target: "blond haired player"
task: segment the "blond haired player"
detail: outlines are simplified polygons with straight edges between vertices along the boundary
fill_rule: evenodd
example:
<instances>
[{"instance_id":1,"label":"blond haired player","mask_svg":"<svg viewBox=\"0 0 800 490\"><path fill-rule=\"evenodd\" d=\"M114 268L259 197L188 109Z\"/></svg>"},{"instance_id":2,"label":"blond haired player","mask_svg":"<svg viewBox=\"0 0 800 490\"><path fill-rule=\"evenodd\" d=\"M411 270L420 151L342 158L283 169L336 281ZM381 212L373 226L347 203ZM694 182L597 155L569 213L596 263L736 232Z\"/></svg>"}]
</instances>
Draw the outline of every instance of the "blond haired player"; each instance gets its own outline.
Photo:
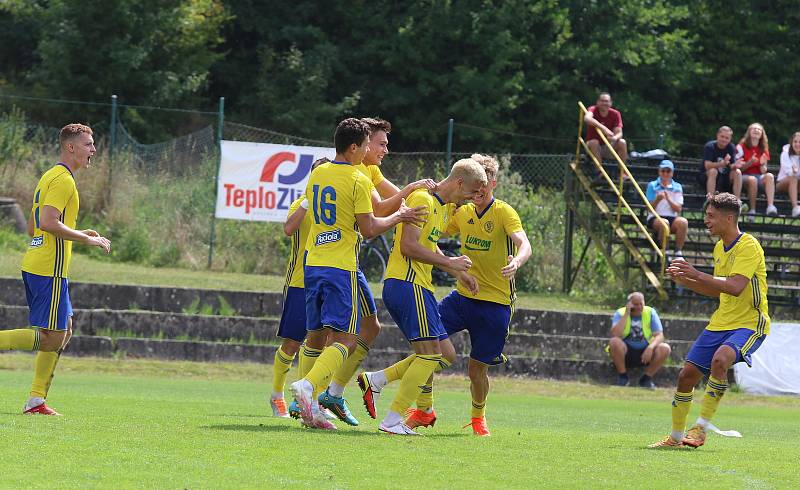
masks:
<instances>
[{"instance_id":1,"label":"blond haired player","mask_svg":"<svg viewBox=\"0 0 800 490\"><path fill-rule=\"evenodd\" d=\"M91 128L80 124L69 124L60 130L60 161L41 176L33 196L33 203L28 223L28 232L32 239L23 260L21 269L29 308L29 323L31 328L0 331L0 350L14 350L37 351L34 363L34 377L29 397L24 409L24 414L61 415L45 404L57 362L72 334L72 308L69 295L69 272L73 242L98 247L109 253L111 242L93 230L75 230L80 201L73 173L89 166L96 149Z\"/></svg>"},{"instance_id":2,"label":"blond haired player","mask_svg":"<svg viewBox=\"0 0 800 490\"><path fill-rule=\"evenodd\" d=\"M372 418L376 417L375 404L382 388L390 381L401 379L400 387L388 413L380 424L380 430L391 434L418 435L404 423L403 415L419 394L443 359L439 339L445 333L438 311L432 283L431 270L434 265L459 275L470 268L472 262L467 256L447 257L438 249L437 242L446 229L456 204L473 198L487 182L484 168L474 159L463 159L454 164L448 177L438 183L434 192L422 189L413 192L408 200L409 206L422 206L428 211L427 220L422 226L409 223L402 224L396 232L384 282L383 299L388 311L413 348L415 355L383 371L361 373L358 379L367 411Z\"/></svg>"}]
</instances>

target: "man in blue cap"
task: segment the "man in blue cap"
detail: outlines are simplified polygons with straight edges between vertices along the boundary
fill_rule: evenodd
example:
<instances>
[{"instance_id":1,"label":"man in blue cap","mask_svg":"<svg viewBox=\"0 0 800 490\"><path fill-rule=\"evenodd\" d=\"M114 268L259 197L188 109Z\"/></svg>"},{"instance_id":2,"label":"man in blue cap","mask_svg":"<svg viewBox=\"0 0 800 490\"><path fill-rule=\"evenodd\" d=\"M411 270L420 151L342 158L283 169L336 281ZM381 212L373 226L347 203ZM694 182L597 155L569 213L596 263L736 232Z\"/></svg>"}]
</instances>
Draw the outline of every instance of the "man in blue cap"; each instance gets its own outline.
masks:
<instances>
[{"instance_id":1,"label":"man in blue cap","mask_svg":"<svg viewBox=\"0 0 800 490\"><path fill-rule=\"evenodd\" d=\"M663 160L659 166L659 178L649 183L645 194L657 214L648 213L647 226L657 231L660 241L671 233L675 233L675 246L673 258L683 258L682 249L686 239L688 228L688 221L684 218L679 216L684 202L682 186L673 179L674 165L670 160Z\"/></svg>"}]
</instances>

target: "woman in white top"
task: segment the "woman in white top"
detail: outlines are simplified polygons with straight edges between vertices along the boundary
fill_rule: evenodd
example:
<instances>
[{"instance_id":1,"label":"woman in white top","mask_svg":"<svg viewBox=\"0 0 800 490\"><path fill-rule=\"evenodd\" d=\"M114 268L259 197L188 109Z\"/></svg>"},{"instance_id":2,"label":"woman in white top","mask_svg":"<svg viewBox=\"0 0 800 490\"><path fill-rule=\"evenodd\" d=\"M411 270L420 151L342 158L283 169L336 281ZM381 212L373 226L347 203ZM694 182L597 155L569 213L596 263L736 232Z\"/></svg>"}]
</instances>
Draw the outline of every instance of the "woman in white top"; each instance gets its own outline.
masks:
<instances>
[{"instance_id":1,"label":"woman in white top","mask_svg":"<svg viewBox=\"0 0 800 490\"><path fill-rule=\"evenodd\" d=\"M776 191L784 193L788 192L792 206L792 216L796 217L800 216L800 207L798 204L798 180L800 177L800 132L795 132L790 139L789 144L783 146L780 161L780 170L777 179Z\"/></svg>"}]
</instances>

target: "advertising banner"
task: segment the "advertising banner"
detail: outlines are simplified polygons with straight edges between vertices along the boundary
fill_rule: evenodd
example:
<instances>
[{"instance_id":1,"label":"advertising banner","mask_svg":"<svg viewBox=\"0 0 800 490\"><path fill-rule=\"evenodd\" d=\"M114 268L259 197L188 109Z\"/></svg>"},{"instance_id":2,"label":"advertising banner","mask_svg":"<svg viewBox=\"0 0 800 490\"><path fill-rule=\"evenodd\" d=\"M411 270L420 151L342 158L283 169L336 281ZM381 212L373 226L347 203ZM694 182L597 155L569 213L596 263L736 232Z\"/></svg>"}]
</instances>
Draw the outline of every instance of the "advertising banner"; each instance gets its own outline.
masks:
<instances>
[{"instance_id":1,"label":"advertising banner","mask_svg":"<svg viewBox=\"0 0 800 490\"><path fill-rule=\"evenodd\" d=\"M285 221L290 204L304 192L312 164L316 159L324 157L333 159L336 151L331 148L255 143L222 140L221 145L221 162L217 185L217 197L215 216L219 218L252 221Z\"/></svg>"}]
</instances>

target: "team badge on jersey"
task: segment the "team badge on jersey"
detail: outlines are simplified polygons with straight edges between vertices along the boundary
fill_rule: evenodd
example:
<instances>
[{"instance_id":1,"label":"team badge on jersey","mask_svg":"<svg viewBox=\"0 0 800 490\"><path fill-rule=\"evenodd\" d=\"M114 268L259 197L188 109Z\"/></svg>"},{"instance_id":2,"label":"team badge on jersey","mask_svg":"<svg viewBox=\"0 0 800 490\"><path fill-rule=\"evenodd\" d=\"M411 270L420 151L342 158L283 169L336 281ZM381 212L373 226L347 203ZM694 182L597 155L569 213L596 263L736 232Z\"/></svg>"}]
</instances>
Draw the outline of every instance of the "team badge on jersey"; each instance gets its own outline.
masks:
<instances>
[{"instance_id":1,"label":"team badge on jersey","mask_svg":"<svg viewBox=\"0 0 800 490\"><path fill-rule=\"evenodd\" d=\"M494 225L492 221L487 221L484 226L485 229L487 233L491 233L493 231L494 227Z\"/></svg>"}]
</instances>

